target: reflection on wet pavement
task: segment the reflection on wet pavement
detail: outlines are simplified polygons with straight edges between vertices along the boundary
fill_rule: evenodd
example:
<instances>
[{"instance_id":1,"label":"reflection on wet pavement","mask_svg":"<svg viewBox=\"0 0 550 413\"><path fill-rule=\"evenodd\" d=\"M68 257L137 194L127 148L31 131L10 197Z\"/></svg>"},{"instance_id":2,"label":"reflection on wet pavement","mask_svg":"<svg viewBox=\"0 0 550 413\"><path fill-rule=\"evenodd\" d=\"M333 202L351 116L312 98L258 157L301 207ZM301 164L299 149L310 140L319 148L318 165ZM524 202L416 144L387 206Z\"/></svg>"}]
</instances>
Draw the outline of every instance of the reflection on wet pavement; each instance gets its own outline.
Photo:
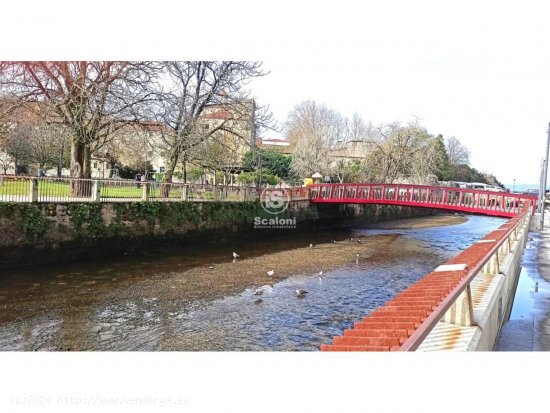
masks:
<instances>
[{"instance_id":1,"label":"reflection on wet pavement","mask_svg":"<svg viewBox=\"0 0 550 413\"><path fill-rule=\"evenodd\" d=\"M529 238L522 258L521 269L512 307L509 321L504 323L494 348L497 351L550 351L550 222L549 217L545 217L545 231L533 231L528 234Z\"/></svg>"}]
</instances>

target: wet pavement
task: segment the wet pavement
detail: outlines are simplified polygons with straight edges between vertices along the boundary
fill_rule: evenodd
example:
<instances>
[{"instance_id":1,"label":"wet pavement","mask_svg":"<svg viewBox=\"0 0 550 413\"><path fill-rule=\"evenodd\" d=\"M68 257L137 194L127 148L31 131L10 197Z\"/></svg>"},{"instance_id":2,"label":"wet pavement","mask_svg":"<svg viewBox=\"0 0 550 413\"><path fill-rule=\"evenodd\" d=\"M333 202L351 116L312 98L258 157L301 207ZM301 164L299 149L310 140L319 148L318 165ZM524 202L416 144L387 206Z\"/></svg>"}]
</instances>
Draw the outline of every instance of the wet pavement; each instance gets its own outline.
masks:
<instances>
[{"instance_id":1,"label":"wet pavement","mask_svg":"<svg viewBox=\"0 0 550 413\"><path fill-rule=\"evenodd\" d=\"M543 231L531 231L522 260L522 266L509 321L504 324L494 348L495 351L550 351L550 215L548 212L545 216L545 227ZM531 219L536 222L540 217L536 215ZM533 221L530 225L533 229Z\"/></svg>"}]
</instances>

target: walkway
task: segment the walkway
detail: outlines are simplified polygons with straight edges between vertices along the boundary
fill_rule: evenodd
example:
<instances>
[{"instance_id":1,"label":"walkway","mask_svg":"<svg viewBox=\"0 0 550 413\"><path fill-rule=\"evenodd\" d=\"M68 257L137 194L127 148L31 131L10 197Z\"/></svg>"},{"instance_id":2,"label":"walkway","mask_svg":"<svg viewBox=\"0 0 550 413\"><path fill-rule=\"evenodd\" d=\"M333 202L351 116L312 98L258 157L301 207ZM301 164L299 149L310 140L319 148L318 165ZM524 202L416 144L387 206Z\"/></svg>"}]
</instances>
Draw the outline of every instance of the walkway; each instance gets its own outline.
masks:
<instances>
[{"instance_id":1,"label":"walkway","mask_svg":"<svg viewBox=\"0 0 550 413\"><path fill-rule=\"evenodd\" d=\"M543 231L534 230L529 233L530 240L524 253L522 264L522 269L510 319L502 328L500 336L495 345L494 351L550 351L550 213L545 213L545 227ZM537 227L540 217L537 213L532 220L532 229Z\"/></svg>"}]
</instances>

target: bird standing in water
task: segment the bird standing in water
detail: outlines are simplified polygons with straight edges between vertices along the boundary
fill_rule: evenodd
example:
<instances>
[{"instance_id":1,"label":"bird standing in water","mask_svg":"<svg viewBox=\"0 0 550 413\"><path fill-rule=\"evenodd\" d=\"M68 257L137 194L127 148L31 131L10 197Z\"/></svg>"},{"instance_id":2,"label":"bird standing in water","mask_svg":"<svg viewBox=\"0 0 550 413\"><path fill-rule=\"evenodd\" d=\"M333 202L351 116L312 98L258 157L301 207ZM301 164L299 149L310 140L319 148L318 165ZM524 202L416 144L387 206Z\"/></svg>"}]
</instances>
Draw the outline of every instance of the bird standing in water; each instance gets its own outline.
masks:
<instances>
[{"instance_id":1,"label":"bird standing in water","mask_svg":"<svg viewBox=\"0 0 550 413\"><path fill-rule=\"evenodd\" d=\"M296 289L295 292L298 298L302 298L305 297L305 296L308 292L302 289Z\"/></svg>"}]
</instances>

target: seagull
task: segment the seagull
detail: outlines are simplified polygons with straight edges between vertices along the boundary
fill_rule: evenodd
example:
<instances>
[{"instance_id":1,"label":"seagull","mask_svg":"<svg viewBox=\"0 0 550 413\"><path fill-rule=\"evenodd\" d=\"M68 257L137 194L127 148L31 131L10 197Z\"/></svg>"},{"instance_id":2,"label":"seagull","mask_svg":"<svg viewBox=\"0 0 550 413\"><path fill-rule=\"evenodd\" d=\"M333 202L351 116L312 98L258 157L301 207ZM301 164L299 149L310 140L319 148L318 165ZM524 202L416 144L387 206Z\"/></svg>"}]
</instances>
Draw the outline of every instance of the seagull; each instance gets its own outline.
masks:
<instances>
[{"instance_id":1,"label":"seagull","mask_svg":"<svg viewBox=\"0 0 550 413\"><path fill-rule=\"evenodd\" d=\"M255 295L261 296L262 295L264 291L261 289L259 289L255 291L254 294Z\"/></svg>"},{"instance_id":2,"label":"seagull","mask_svg":"<svg viewBox=\"0 0 550 413\"><path fill-rule=\"evenodd\" d=\"M332 243L337 243L336 240L332 240Z\"/></svg>"},{"instance_id":3,"label":"seagull","mask_svg":"<svg viewBox=\"0 0 550 413\"><path fill-rule=\"evenodd\" d=\"M302 298L306 296L304 295L308 293L308 292L302 289L296 289L295 292L297 296L297 297Z\"/></svg>"},{"instance_id":4,"label":"seagull","mask_svg":"<svg viewBox=\"0 0 550 413\"><path fill-rule=\"evenodd\" d=\"M274 274L274 270L269 270L267 273L268 276L273 276Z\"/></svg>"},{"instance_id":5,"label":"seagull","mask_svg":"<svg viewBox=\"0 0 550 413\"><path fill-rule=\"evenodd\" d=\"M350 241L353 242L354 238L352 237L350 237Z\"/></svg>"},{"instance_id":6,"label":"seagull","mask_svg":"<svg viewBox=\"0 0 550 413\"><path fill-rule=\"evenodd\" d=\"M323 275L323 271L321 271L323 270L319 271L318 275L321 276Z\"/></svg>"},{"instance_id":7,"label":"seagull","mask_svg":"<svg viewBox=\"0 0 550 413\"><path fill-rule=\"evenodd\" d=\"M240 257L240 255L235 252L233 252L233 254L232 254L234 259L236 259Z\"/></svg>"},{"instance_id":8,"label":"seagull","mask_svg":"<svg viewBox=\"0 0 550 413\"><path fill-rule=\"evenodd\" d=\"M362 243L360 239L357 239L357 243L361 244Z\"/></svg>"},{"instance_id":9,"label":"seagull","mask_svg":"<svg viewBox=\"0 0 550 413\"><path fill-rule=\"evenodd\" d=\"M211 269L215 268L212 266L207 267L210 269Z\"/></svg>"},{"instance_id":10,"label":"seagull","mask_svg":"<svg viewBox=\"0 0 550 413\"><path fill-rule=\"evenodd\" d=\"M310 248L313 248L314 246L311 242L309 245Z\"/></svg>"}]
</instances>

